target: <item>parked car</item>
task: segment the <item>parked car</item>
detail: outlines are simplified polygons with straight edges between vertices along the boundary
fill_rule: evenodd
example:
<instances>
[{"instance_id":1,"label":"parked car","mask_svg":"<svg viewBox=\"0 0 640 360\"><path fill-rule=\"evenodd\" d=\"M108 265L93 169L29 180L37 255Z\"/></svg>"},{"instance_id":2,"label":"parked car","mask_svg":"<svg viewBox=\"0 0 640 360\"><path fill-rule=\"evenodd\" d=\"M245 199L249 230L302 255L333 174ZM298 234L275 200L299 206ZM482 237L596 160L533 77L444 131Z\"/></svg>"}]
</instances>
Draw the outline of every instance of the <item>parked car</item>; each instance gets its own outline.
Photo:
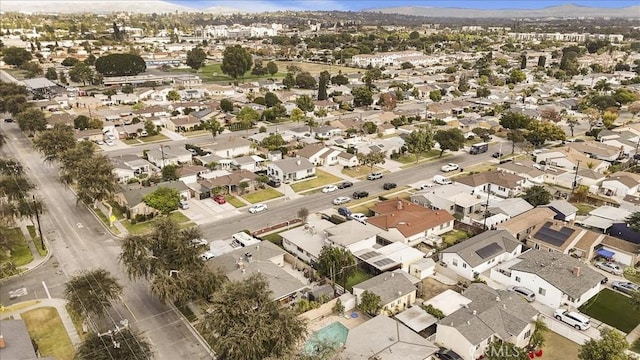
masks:
<instances>
[{"instance_id":1,"label":"parked car","mask_svg":"<svg viewBox=\"0 0 640 360\"><path fill-rule=\"evenodd\" d=\"M335 199L334 198L333 203L335 205L339 205L350 202L352 200L348 197L339 197Z\"/></svg>"},{"instance_id":2,"label":"parked car","mask_svg":"<svg viewBox=\"0 0 640 360\"><path fill-rule=\"evenodd\" d=\"M357 191L353 193L352 197L357 200L358 199L365 198L369 196L369 193L365 191Z\"/></svg>"},{"instance_id":3,"label":"parked car","mask_svg":"<svg viewBox=\"0 0 640 360\"><path fill-rule=\"evenodd\" d=\"M337 186L339 190L340 189L344 189L353 186L353 183L348 181L344 181L346 182L343 182Z\"/></svg>"},{"instance_id":4,"label":"parked car","mask_svg":"<svg viewBox=\"0 0 640 360\"><path fill-rule=\"evenodd\" d=\"M105 142L103 140L99 140L95 142L97 143L95 144L101 145L105 145Z\"/></svg>"},{"instance_id":5,"label":"parked car","mask_svg":"<svg viewBox=\"0 0 640 360\"><path fill-rule=\"evenodd\" d=\"M357 221L364 223L367 218L363 213L353 213L348 217L350 218Z\"/></svg>"},{"instance_id":6,"label":"parked car","mask_svg":"<svg viewBox=\"0 0 640 360\"><path fill-rule=\"evenodd\" d=\"M640 286L634 283L630 282L615 281L611 283L611 287L615 290L617 290L630 295L638 291L640 291Z\"/></svg>"},{"instance_id":7,"label":"parked car","mask_svg":"<svg viewBox=\"0 0 640 360\"><path fill-rule=\"evenodd\" d=\"M343 216L348 217L353 213L348 208L344 207L340 207L339 209L338 207L338 214L342 215Z\"/></svg>"},{"instance_id":8,"label":"parked car","mask_svg":"<svg viewBox=\"0 0 640 360\"><path fill-rule=\"evenodd\" d=\"M116 138L113 134L109 134L108 136L107 134L107 139L112 140L116 140Z\"/></svg>"},{"instance_id":9,"label":"parked car","mask_svg":"<svg viewBox=\"0 0 640 360\"><path fill-rule=\"evenodd\" d=\"M12 123L14 120L11 118L5 118L4 121L6 123Z\"/></svg>"},{"instance_id":10,"label":"parked car","mask_svg":"<svg viewBox=\"0 0 640 360\"><path fill-rule=\"evenodd\" d=\"M575 328L581 330L587 330L590 326L590 319L582 314L576 312L563 309L557 309L554 313L554 318L574 327Z\"/></svg>"},{"instance_id":11,"label":"parked car","mask_svg":"<svg viewBox=\"0 0 640 360\"><path fill-rule=\"evenodd\" d=\"M217 195L213 197L213 199L216 203L221 204L225 204L226 202L226 200L224 196L222 195Z\"/></svg>"},{"instance_id":12,"label":"parked car","mask_svg":"<svg viewBox=\"0 0 640 360\"><path fill-rule=\"evenodd\" d=\"M369 174L367 177L368 180L374 180L381 179L383 176L384 175L380 172L376 172Z\"/></svg>"},{"instance_id":13,"label":"parked car","mask_svg":"<svg viewBox=\"0 0 640 360\"><path fill-rule=\"evenodd\" d=\"M268 210L268 206L265 204L257 204L249 208L249 213L255 214Z\"/></svg>"},{"instance_id":14,"label":"parked car","mask_svg":"<svg viewBox=\"0 0 640 360\"><path fill-rule=\"evenodd\" d=\"M388 182L389 183L384 183L383 188L385 190L389 190L393 189L397 187L397 185L396 183L392 183Z\"/></svg>"},{"instance_id":15,"label":"parked car","mask_svg":"<svg viewBox=\"0 0 640 360\"><path fill-rule=\"evenodd\" d=\"M440 359L447 360L463 360L462 357L452 350L443 348L440 348L435 354L436 357Z\"/></svg>"},{"instance_id":16,"label":"parked car","mask_svg":"<svg viewBox=\"0 0 640 360\"><path fill-rule=\"evenodd\" d=\"M276 188L281 186L281 184L280 180L272 178L271 177L267 183L270 186Z\"/></svg>"},{"instance_id":17,"label":"parked car","mask_svg":"<svg viewBox=\"0 0 640 360\"><path fill-rule=\"evenodd\" d=\"M623 269L621 267L614 263L610 262L597 262L595 266L600 269L607 272L612 273L610 274L620 275L623 273Z\"/></svg>"},{"instance_id":18,"label":"parked car","mask_svg":"<svg viewBox=\"0 0 640 360\"><path fill-rule=\"evenodd\" d=\"M198 154L196 150L193 148L188 148L190 149L186 149L194 156L196 156Z\"/></svg>"},{"instance_id":19,"label":"parked car","mask_svg":"<svg viewBox=\"0 0 640 360\"><path fill-rule=\"evenodd\" d=\"M335 185L328 185L322 189L322 193L330 193L338 190L338 187Z\"/></svg>"},{"instance_id":20,"label":"parked car","mask_svg":"<svg viewBox=\"0 0 640 360\"><path fill-rule=\"evenodd\" d=\"M503 154L500 152L496 152L492 154L493 159L494 158L498 158L502 157Z\"/></svg>"},{"instance_id":21,"label":"parked car","mask_svg":"<svg viewBox=\"0 0 640 360\"><path fill-rule=\"evenodd\" d=\"M457 164L451 163L447 163L449 164L446 164L441 167L441 171L445 172L449 172L454 171L459 169L459 167Z\"/></svg>"},{"instance_id":22,"label":"parked car","mask_svg":"<svg viewBox=\"0 0 640 360\"><path fill-rule=\"evenodd\" d=\"M436 185L433 183L425 183L420 185L416 188L419 190L425 190L431 188L432 188Z\"/></svg>"},{"instance_id":23,"label":"parked car","mask_svg":"<svg viewBox=\"0 0 640 360\"><path fill-rule=\"evenodd\" d=\"M106 145L111 146L115 146L115 142L112 140L108 139L106 140L105 141Z\"/></svg>"},{"instance_id":24,"label":"parked car","mask_svg":"<svg viewBox=\"0 0 640 360\"><path fill-rule=\"evenodd\" d=\"M509 286L508 285L507 290L515 293L519 295L529 302L531 302L535 301L535 292L525 287L519 286Z\"/></svg>"},{"instance_id":25,"label":"parked car","mask_svg":"<svg viewBox=\"0 0 640 360\"><path fill-rule=\"evenodd\" d=\"M193 247L207 246L208 244L207 240L203 239L193 239L192 238L191 243Z\"/></svg>"},{"instance_id":26,"label":"parked car","mask_svg":"<svg viewBox=\"0 0 640 360\"><path fill-rule=\"evenodd\" d=\"M207 261L215 257L216 256L212 253L208 251L200 255L200 259L203 261Z\"/></svg>"},{"instance_id":27,"label":"parked car","mask_svg":"<svg viewBox=\"0 0 640 360\"><path fill-rule=\"evenodd\" d=\"M443 176L437 175L433 177L433 182L440 185L445 185L452 184L452 181L445 177Z\"/></svg>"},{"instance_id":28,"label":"parked car","mask_svg":"<svg viewBox=\"0 0 640 360\"><path fill-rule=\"evenodd\" d=\"M179 203L179 208L183 210L189 209L189 203L185 200L180 200Z\"/></svg>"}]
</instances>

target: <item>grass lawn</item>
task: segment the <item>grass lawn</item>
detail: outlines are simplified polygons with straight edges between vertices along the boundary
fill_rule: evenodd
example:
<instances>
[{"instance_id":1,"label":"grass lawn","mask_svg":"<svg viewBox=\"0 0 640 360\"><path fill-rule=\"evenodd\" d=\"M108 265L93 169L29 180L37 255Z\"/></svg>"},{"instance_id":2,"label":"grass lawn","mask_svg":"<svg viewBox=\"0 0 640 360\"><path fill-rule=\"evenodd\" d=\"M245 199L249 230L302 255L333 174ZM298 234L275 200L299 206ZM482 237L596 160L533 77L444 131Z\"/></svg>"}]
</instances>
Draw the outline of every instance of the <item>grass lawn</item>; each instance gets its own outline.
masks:
<instances>
[{"instance_id":1,"label":"grass lawn","mask_svg":"<svg viewBox=\"0 0 640 360\"><path fill-rule=\"evenodd\" d=\"M40 238L37 233L35 226L31 225L28 225L27 228L31 237L32 240L40 256L46 256L47 252L46 250L42 248L42 243Z\"/></svg>"},{"instance_id":2,"label":"grass lawn","mask_svg":"<svg viewBox=\"0 0 640 360\"><path fill-rule=\"evenodd\" d=\"M93 210L95 212L102 223L109 227L110 231L119 236L120 232L115 226L110 227L110 222L106 215L98 208L97 208ZM123 220L125 221L121 221L124 226L126 227L127 220Z\"/></svg>"},{"instance_id":3,"label":"grass lawn","mask_svg":"<svg viewBox=\"0 0 640 360\"><path fill-rule=\"evenodd\" d=\"M316 177L311 179L298 182L291 185L292 189L296 192L307 190L342 181L343 179L334 175L328 173L320 170L316 170Z\"/></svg>"},{"instance_id":4,"label":"grass lawn","mask_svg":"<svg viewBox=\"0 0 640 360\"><path fill-rule=\"evenodd\" d=\"M33 256L30 250L22 232L20 228L13 228L9 229L3 230L4 234L8 240L10 252L11 252L9 260L17 267L25 265L33 261Z\"/></svg>"},{"instance_id":5,"label":"grass lawn","mask_svg":"<svg viewBox=\"0 0 640 360\"><path fill-rule=\"evenodd\" d=\"M373 277L362 270L358 268L357 268L355 273L348 278L347 281L346 286L348 291L352 292L352 290L353 286L358 284Z\"/></svg>"},{"instance_id":6,"label":"grass lawn","mask_svg":"<svg viewBox=\"0 0 640 360\"><path fill-rule=\"evenodd\" d=\"M577 211L577 215L588 215L589 212L595 209L595 207L591 205L583 203L574 203L573 205L578 209Z\"/></svg>"},{"instance_id":7,"label":"grass lawn","mask_svg":"<svg viewBox=\"0 0 640 360\"><path fill-rule=\"evenodd\" d=\"M133 224L128 220L120 221L131 234L142 234L150 232L152 228L153 223L161 217L157 217L146 222L140 222ZM191 220L179 211L175 211L168 216L168 217L177 222L180 228L185 228L195 225L189 221Z\"/></svg>"},{"instance_id":8,"label":"grass lawn","mask_svg":"<svg viewBox=\"0 0 640 360\"><path fill-rule=\"evenodd\" d=\"M636 274L629 274L625 273L624 276L626 279L637 284L640 284L640 272L636 272Z\"/></svg>"},{"instance_id":9,"label":"grass lawn","mask_svg":"<svg viewBox=\"0 0 640 360\"><path fill-rule=\"evenodd\" d=\"M363 178L367 176L369 174L373 172L384 172L384 169L380 167L376 166L374 166L373 171L370 167L360 166L359 167L351 168L343 168L342 173L350 177L355 178Z\"/></svg>"},{"instance_id":10,"label":"grass lawn","mask_svg":"<svg viewBox=\"0 0 640 360\"><path fill-rule=\"evenodd\" d=\"M395 160L403 164L408 165L416 165L416 156L412 154L404 154L399 157ZM421 154L418 163L429 160L435 157L439 157L441 151L437 150L429 150L428 152ZM447 152L443 153L443 157L447 157Z\"/></svg>"},{"instance_id":11,"label":"grass lawn","mask_svg":"<svg viewBox=\"0 0 640 360\"><path fill-rule=\"evenodd\" d=\"M116 202L110 201L109 204L112 208L112 215L113 215L118 219L122 219L126 218L125 214L120 211L120 208Z\"/></svg>"},{"instance_id":12,"label":"grass lawn","mask_svg":"<svg viewBox=\"0 0 640 360\"><path fill-rule=\"evenodd\" d=\"M260 190L246 194L243 197L244 199L253 204L259 203L265 201L277 198L283 196L283 194L274 189L270 188L266 188L261 190Z\"/></svg>"},{"instance_id":13,"label":"grass lawn","mask_svg":"<svg viewBox=\"0 0 640 360\"><path fill-rule=\"evenodd\" d=\"M488 163L479 163L463 169L465 172L469 173L473 172L477 173L484 172L492 171L496 169L496 166Z\"/></svg>"},{"instance_id":14,"label":"grass lawn","mask_svg":"<svg viewBox=\"0 0 640 360\"><path fill-rule=\"evenodd\" d=\"M156 135L138 138L144 143L148 143L167 140L170 139L162 134L158 134Z\"/></svg>"},{"instance_id":15,"label":"grass lawn","mask_svg":"<svg viewBox=\"0 0 640 360\"><path fill-rule=\"evenodd\" d=\"M627 333L634 329L640 322L640 312L634 311L629 297L609 289L603 289L600 293L578 309L585 314L603 322L620 330L625 333Z\"/></svg>"},{"instance_id":16,"label":"grass lawn","mask_svg":"<svg viewBox=\"0 0 640 360\"><path fill-rule=\"evenodd\" d=\"M182 223L190 221L190 219L182 213L179 211L175 211L171 213L170 213L168 217L173 220L179 223Z\"/></svg>"},{"instance_id":17,"label":"grass lawn","mask_svg":"<svg viewBox=\"0 0 640 360\"><path fill-rule=\"evenodd\" d=\"M636 353L640 354L640 339L638 339L632 344L631 345L630 350Z\"/></svg>"},{"instance_id":18,"label":"grass lawn","mask_svg":"<svg viewBox=\"0 0 640 360\"><path fill-rule=\"evenodd\" d=\"M444 242L449 245L453 245L459 241L463 240L468 238L470 236L464 231L458 230L454 230L452 231L447 233L443 235L442 236Z\"/></svg>"},{"instance_id":19,"label":"grass lawn","mask_svg":"<svg viewBox=\"0 0 640 360\"><path fill-rule=\"evenodd\" d=\"M182 133L183 136L188 137L193 137L200 136L208 134L210 135L211 133L207 130L193 130L195 131L190 131Z\"/></svg>"},{"instance_id":20,"label":"grass lawn","mask_svg":"<svg viewBox=\"0 0 640 360\"><path fill-rule=\"evenodd\" d=\"M224 197L227 202L236 208L238 208L246 206L246 204L242 201L236 197L232 195L225 195Z\"/></svg>"},{"instance_id":21,"label":"grass lawn","mask_svg":"<svg viewBox=\"0 0 640 360\"><path fill-rule=\"evenodd\" d=\"M66 310L73 323L74 327L82 341L83 340L85 339L86 333L83 328L83 322L84 320L82 316L74 312L67 304L65 307Z\"/></svg>"},{"instance_id":22,"label":"grass lawn","mask_svg":"<svg viewBox=\"0 0 640 360\"><path fill-rule=\"evenodd\" d=\"M42 356L49 356L54 357L59 360L69 360L73 359L74 353L74 348L64 326L56 309L52 307L42 307L22 313L21 317L25 322L30 337L37 343L39 351Z\"/></svg>"},{"instance_id":23,"label":"grass lawn","mask_svg":"<svg viewBox=\"0 0 640 360\"><path fill-rule=\"evenodd\" d=\"M545 335L545 344L543 347L543 359L548 360L554 360L577 359L580 345L552 331L548 331Z\"/></svg>"},{"instance_id":24,"label":"grass lawn","mask_svg":"<svg viewBox=\"0 0 640 360\"><path fill-rule=\"evenodd\" d=\"M282 236L278 233L273 233L271 234L266 235L262 236L259 236L264 240L266 240L271 242L279 246L282 246Z\"/></svg>"},{"instance_id":25,"label":"grass lawn","mask_svg":"<svg viewBox=\"0 0 640 360\"><path fill-rule=\"evenodd\" d=\"M144 142L137 140L139 139L123 139L125 140L120 140L124 143L128 145L135 145L143 143Z\"/></svg>"}]
</instances>

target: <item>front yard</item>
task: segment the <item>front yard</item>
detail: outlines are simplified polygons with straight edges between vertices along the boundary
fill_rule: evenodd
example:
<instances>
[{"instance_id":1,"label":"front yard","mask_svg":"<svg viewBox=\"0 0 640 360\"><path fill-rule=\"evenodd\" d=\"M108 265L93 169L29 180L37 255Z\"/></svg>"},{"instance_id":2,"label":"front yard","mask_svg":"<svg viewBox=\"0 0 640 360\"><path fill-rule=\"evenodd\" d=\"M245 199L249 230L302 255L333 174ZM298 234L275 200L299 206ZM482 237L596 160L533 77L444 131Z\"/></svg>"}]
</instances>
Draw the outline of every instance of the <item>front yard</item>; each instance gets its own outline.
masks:
<instances>
[{"instance_id":1,"label":"front yard","mask_svg":"<svg viewBox=\"0 0 640 360\"><path fill-rule=\"evenodd\" d=\"M330 184L339 182L343 180L342 178L336 176L320 170L316 169L316 177L308 180L305 180L292 184L291 187L295 192L298 192L312 189Z\"/></svg>"},{"instance_id":2,"label":"front yard","mask_svg":"<svg viewBox=\"0 0 640 360\"><path fill-rule=\"evenodd\" d=\"M372 170L370 167L364 166L357 166L359 167L347 168L343 168L342 173L343 174L350 177L355 178L363 178L365 177L369 174L373 172L385 172L383 168L376 166L374 166Z\"/></svg>"},{"instance_id":3,"label":"front yard","mask_svg":"<svg viewBox=\"0 0 640 360\"><path fill-rule=\"evenodd\" d=\"M227 202L236 208L238 208L246 206L246 204L242 201L236 197L232 195L225 195L224 197Z\"/></svg>"},{"instance_id":4,"label":"front yard","mask_svg":"<svg viewBox=\"0 0 640 360\"><path fill-rule=\"evenodd\" d=\"M628 333L636 327L640 322L640 312L635 311L632 306L630 298L622 294L609 289L603 289L600 293L579 308L581 312L591 317L618 329L624 333Z\"/></svg>"},{"instance_id":5,"label":"front yard","mask_svg":"<svg viewBox=\"0 0 640 360\"><path fill-rule=\"evenodd\" d=\"M358 284L372 277L371 275L367 273L363 270L359 268L357 268L355 273L349 277L348 278L346 284L347 289L345 290L352 292L353 290L353 286Z\"/></svg>"},{"instance_id":6,"label":"front yard","mask_svg":"<svg viewBox=\"0 0 640 360\"><path fill-rule=\"evenodd\" d=\"M9 245L10 253L10 257L8 261L12 262L16 267L22 266L27 264L33 261L33 256L30 250L23 234L20 228L11 228L2 230L3 234L6 238Z\"/></svg>"},{"instance_id":7,"label":"front yard","mask_svg":"<svg viewBox=\"0 0 640 360\"><path fill-rule=\"evenodd\" d=\"M73 359L75 351L57 310L53 307L42 307L22 313L21 317L24 321L30 336L37 345L39 352L42 356L50 356L60 360L69 360Z\"/></svg>"},{"instance_id":8,"label":"front yard","mask_svg":"<svg viewBox=\"0 0 640 360\"><path fill-rule=\"evenodd\" d=\"M412 166L416 164L416 156L412 154L404 154L395 159L397 161L403 164ZM419 159L418 164L422 162L427 161L440 155L440 151L432 149L420 155ZM447 156L446 151L443 155L443 157ZM407 168L404 165L403 168Z\"/></svg>"},{"instance_id":9,"label":"front yard","mask_svg":"<svg viewBox=\"0 0 640 360\"><path fill-rule=\"evenodd\" d=\"M552 331L545 332L545 343L543 347L543 359L548 360L555 360L578 359L578 354L580 349L580 345Z\"/></svg>"},{"instance_id":10,"label":"front yard","mask_svg":"<svg viewBox=\"0 0 640 360\"><path fill-rule=\"evenodd\" d=\"M246 194L242 196L245 200L253 204L259 203L280 197L284 196L282 193L274 189L267 187L267 188Z\"/></svg>"},{"instance_id":11,"label":"front yard","mask_svg":"<svg viewBox=\"0 0 640 360\"><path fill-rule=\"evenodd\" d=\"M583 203L574 203L573 205L578 209L577 211L577 215L588 215L589 213L590 212L595 209L595 207L591 205Z\"/></svg>"},{"instance_id":12,"label":"front yard","mask_svg":"<svg viewBox=\"0 0 640 360\"><path fill-rule=\"evenodd\" d=\"M131 234L142 234L149 233L152 229L154 221L162 217L155 217L154 219L144 222L140 222L133 224L128 220L121 221L121 222L129 232ZM168 217L179 224L180 228L185 228L195 225L189 221L191 220L179 211L173 211Z\"/></svg>"}]
</instances>

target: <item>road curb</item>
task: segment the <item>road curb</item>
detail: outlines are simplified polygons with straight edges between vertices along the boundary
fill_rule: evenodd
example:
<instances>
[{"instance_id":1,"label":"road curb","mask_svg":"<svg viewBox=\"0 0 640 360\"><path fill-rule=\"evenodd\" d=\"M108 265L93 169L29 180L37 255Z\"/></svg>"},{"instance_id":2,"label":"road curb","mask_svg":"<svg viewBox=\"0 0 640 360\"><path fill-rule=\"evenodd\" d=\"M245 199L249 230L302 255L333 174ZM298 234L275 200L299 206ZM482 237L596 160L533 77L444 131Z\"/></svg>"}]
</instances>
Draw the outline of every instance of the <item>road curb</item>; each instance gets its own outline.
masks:
<instances>
[{"instance_id":1,"label":"road curb","mask_svg":"<svg viewBox=\"0 0 640 360\"><path fill-rule=\"evenodd\" d=\"M207 352L211 357L212 359L216 359L215 353L201 335L189 321L175 306L172 302L167 302L169 308L173 310L179 317L189 330L196 339Z\"/></svg>"}]
</instances>

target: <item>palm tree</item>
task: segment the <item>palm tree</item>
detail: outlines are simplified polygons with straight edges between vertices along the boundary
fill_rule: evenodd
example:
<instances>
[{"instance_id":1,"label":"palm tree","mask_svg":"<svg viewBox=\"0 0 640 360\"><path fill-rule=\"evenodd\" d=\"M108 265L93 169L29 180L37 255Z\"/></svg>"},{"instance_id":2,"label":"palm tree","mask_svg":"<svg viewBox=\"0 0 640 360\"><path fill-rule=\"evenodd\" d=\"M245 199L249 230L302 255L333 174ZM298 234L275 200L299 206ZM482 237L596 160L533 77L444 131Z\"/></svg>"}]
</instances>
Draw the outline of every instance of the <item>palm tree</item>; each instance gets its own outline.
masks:
<instances>
[{"instance_id":1,"label":"palm tree","mask_svg":"<svg viewBox=\"0 0 640 360\"><path fill-rule=\"evenodd\" d=\"M526 99L531 96L537 92L537 86L533 85L534 86L530 86L523 89L522 94L522 102L525 103Z\"/></svg>"},{"instance_id":2,"label":"palm tree","mask_svg":"<svg viewBox=\"0 0 640 360\"><path fill-rule=\"evenodd\" d=\"M578 124L579 123L578 119L574 116L569 116L566 121L571 131L571 137L574 137L574 129Z\"/></svg>"},{"instance_id":3,"label":"palm tree","mask_svg":"<svg viewBox=\"0 0 640 360\"><path fill-rule=\"evenodd\" d=\"M73 277L65 283L65 298L68 302L68 306L77 314L96 320L102 317L108 310L111 306L111 302L120 298L124 289L113 276L106 270L100 268L95 270L84 271Z\"/></svg>"},{"instance_id":4,"label":"palm tree","mask_svg":"<svg viewBox=\"0 0 640 360\"><path fill-rule=\"evenodd\" d=\"M610 85L607 81L607 79L600 79L602 80L598 80L594 86L594 90L599 91L597 92L603 93L611 90L611 83Z\"/></svg>"},{"instance_id":5,"label":"palm tree","mask_svg":"<svg viewBox=\"0 0 640 360\"><path fill-rule=\"evenodd\" d=\"M549 330L546 324L543 320L541 316L538 316L533 324L535 328L529 340L529 347L533 349L538 349L543 347L546 340L545 335Z\"/></svg>"}]
</instances>

